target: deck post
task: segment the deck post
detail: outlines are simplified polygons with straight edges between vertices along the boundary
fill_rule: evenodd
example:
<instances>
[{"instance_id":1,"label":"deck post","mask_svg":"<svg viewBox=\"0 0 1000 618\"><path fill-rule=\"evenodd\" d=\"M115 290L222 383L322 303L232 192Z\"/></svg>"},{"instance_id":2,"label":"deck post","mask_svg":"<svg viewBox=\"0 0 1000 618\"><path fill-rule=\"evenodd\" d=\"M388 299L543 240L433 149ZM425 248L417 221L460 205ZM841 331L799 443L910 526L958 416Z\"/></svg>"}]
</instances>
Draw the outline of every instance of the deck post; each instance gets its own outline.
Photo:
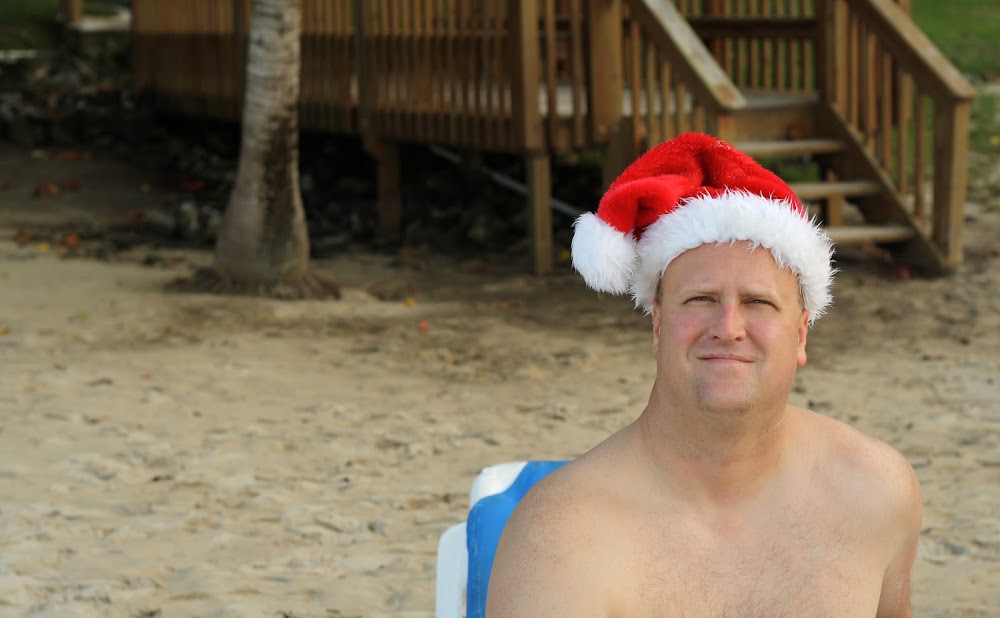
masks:
<instances>
[{"instance_id":1,"label":"deck post","mask_svg":"<svg viewBox=\"0 0 1000 618\"><path fill-rule=\"evenodd\" d=\"M513 124L516 142L524 153L528 190L528 207L531 213L531 234L533 249L534 271L537 275L552 271L552 225L550 200L551 182L550 162L546 146L542 117L539 108L539 95L541 72L538 26L538 4L533 0L512 0L510 4L509 28L512 41L511 50L512 55L511 64L516 74L511 83ZM556 113L550 104L550 113Z\"/></svg>"},{"instance_id":2,"label":"deck post","mask_svg":"<svg viewBox=\"0 0 1000 618\"><path fill-rule=\"evenodd\" d=\"M394 242L399 240L401 233L401 194L400 159L398 143L381 139L368 134L363 136L364 149L377 161L377 218L376 237L379 242Z\"/></svg>"},{"instance_id":3,"label":"deck post","mask_svg":"<svg viewBox=\"0 0 1000 618\"><path fill-rule=\"evenodd\" d=\"M621 0L586 0L586 20L589 44L587 49L588 57L587 97L590 123L591 142L602 145L602 184L605 188L621 173L630 161L632 152L627 143L628 139L622 120L623 84L623 62L622 9Z\"/></svg>"},{"instance_id":4,"label":"deck post","mask_svg":"<svg viewBox=\"0 0 1000 618\"><path fill-rule=\"evenodd\" d=\"M932 237L945 259L945 267L951 269L961 264L963 256L961 242L964 220L964 204L967 186L967 164L968 138L971 109L970 100L955 101L935 111L934 132L934 186L932 219L933 223Z\"/></svg>"},{"instance_id":5,"label":"deck post","mask_svg":"<svg viewBox=\"0 0 1000 618\"><path fill-rule=\"evenodd\" d=\"M550 200L551 190L551 179L550 158L547 153L530 153L525 156L529 194L529 204L532 214L531 232L533 239L533 249L534 271L537 276L551 272L553 267L552 246L552 220Z\"/></svg>"},{"instance_id":6,"label":"deck post","mask_svg":"<svg viewBox=\"0 0 1000 618\"><path fill-rule=\"evenodd\" d=\"M76 24L82 20L83 14L83 0L61 0L61 9L62 17L65 23L71 25Z\"/></svg>"}]
</instances>

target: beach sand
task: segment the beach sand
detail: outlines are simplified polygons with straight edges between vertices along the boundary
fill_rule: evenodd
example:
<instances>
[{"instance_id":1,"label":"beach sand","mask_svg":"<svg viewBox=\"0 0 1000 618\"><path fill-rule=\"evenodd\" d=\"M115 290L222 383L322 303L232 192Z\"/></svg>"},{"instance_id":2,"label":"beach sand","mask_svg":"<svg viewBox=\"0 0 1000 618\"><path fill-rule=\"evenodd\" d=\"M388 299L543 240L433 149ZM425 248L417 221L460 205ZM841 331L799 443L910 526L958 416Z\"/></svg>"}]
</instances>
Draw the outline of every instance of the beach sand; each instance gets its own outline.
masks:
<instances>
[{"instance_id":1,"label":"beach sand","mask_svg":"<svg viewBox=\"0 0 1000 618\"><path fill-rule=\"evenodd\" d=\"M636 417L644 406L653 374L649 322L624 299L593 295L564 264L551 276L536 278L508 265L443 257L352 252L314 265L344 283L342 300L291 302L166 292L163 284L211 261L210 251L145 247L114 253L107 260L60 258L55 246L14 243L16 230L120 216L167 199L148 173L111 160L63 161L0 145L0 291L0 616L430 616L433 610L436 543L443 530L465 518L471 481L483 466L511 460L575 457ZM912 462L923 486L925 513L913 588L915 616L1000 616L1000 211L969 203L966 263L947 278L892 277L891 268L868 257L841 254L833 309L809 334L809 363L800 371L791 401L843 420L893 445ZM31 196L38 182L79 179L81 188L47 200Z\"/></svg>"}]
</instances>

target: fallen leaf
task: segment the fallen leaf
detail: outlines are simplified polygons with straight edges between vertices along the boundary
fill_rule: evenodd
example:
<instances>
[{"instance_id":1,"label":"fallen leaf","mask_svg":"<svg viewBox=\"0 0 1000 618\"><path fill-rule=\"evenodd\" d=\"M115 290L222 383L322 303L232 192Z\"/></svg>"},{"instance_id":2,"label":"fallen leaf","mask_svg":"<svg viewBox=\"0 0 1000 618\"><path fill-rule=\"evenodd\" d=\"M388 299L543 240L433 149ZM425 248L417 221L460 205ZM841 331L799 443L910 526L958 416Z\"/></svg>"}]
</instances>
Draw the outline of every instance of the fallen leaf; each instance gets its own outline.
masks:
<instances>
[{"instance_id":1,"label":"fallen leaf","mask_svg":"<svg viewBox=\"0 0 1000 618\"><path fill-rule=\"evenodd\" d=\"M427 331L429 328L429 323L427 320L423 320L418 323L418 328L423 331Z\"/></svg>"},{"instance_id":2,"label":"fallen leaf","mask_svg":"<svg viewBox=\"0 0 1000 618\"><path fill-rule=\"evenodd\" d=\"M67 180L62 183L62 189L68 191L75 191L80 189L81 185L79 181L75 180Z\"/></svg>"},{"instance_id":3,"label":"fallen leaf","mask_svg":"<svg viewBox=\"0 0 1000 618\"><path fill-rule=\"evenodd\" d=\"M80 242L79 234L74 233L66 233L62 238L60 243L63 247L72 248L79 246Z\"/></svg>"},{"instance_id":4,"label":"fallen leaf","mask_svg":"<svg viewBox=\"0 0 1000 618\"><path fill-rule=\"evenodd\" d=\"M78 151L68 150L66 151L61 151L54 154L52 158L56 161L75 161L80 158L80 154Z\"/></svg>"},{"instance_id":5,"label":"fallen leaf","mask_svg":"<svg viewBox=\"0 0 1000 618\"><path fill-rule=\"evenodd\" d=\"M51 245L47 242L41 242L36 245L36 250L43 253L47 252L51 250Z\"/></svg>"},{"instance_id":6,"label":"fallen leaf","mask_svg":"<svg viewBox=\"0 0 1000 618\"><path fill-rule=\"evenodd\" d=\"M0 325L0 336L2 336L9 335L12 331L11 327L4 325Z\"/></svg>"},{"instance_id":7,"label":"fallen leaf","mask_svg":"<svg viewBox=\"0 0 1000 618\"><path fill-rule=\"evenodd\" d=\"M17 244L21 246L28 244L31 240L30 233L24 230L18 230L13 237L13 241Z\"/></svg>"},{"instance_id":8,"label":"fallen leaf","mask_svg":"<svg viewBox=\"0 0 1000 618\"><path fill-rule=\"evenodd\" d=\"M183 191L190 194L196 194L204 188L205 182L202 180L195 179L197 180L182 180L180 184Z\"/></svg>"},{"instance_id":9,"label":"fallen leaf","mask_svg":"<svg viewBox=\"0 0 1000 618\"><path fill-rule=\"evenodd\" d=\"M404 300L404 305L407 307L412 307L416 305L416 301L414 298L410 297Z\"/></svg>"},{"instance_id":10,"label":"fallen leaf","mask_svg":"<svg viewBox=\"0 0 1000 618\"><path fill-rule=\"evenodd\" d=\"M91 381L86 384L89 386L109 385L113 384L113 380L106 377L102 377Z\"/></svg>"},{"instance_id":11,"label":"fallen leaf","mask_svg":"<svg viewBox=\"0 0 1000 618\"><path fill-rule=\"evenodd\" d=\"M44 182L36 186L34 193L35 196L44 199L58 197L60 190L57 184L50 182Z\"/></svg>"}]
</instances>

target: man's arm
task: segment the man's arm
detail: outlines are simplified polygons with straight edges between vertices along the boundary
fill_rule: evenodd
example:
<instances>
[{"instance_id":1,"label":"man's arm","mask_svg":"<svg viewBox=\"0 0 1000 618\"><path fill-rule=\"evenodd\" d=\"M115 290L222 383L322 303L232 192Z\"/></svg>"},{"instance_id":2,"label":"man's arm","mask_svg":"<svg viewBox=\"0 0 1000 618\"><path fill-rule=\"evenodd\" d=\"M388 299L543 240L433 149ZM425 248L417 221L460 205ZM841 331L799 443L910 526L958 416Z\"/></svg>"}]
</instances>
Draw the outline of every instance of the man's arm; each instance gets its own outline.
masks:
<instances>
[{"instance_id":1,"label":"man's arm","mask_svg":"<svg viewBox=\"0 0 1000 618\"><path fill-rule=\"evenodd\" d=\"M911 574L916 555L922 520L922 497L918 481L913 469L903 456L892 450L888 493L892 500L893 536L897 541L891 560L885 572L877 614L877 618L908 618L912 616L910 602L910 590Z\"/></svg>"},{"instance_id":2,"label":"man's arm","mask_svg":"<svg viewBox=\"0 0 1000 618\"><path fill-rule=\"evenodd\" d=\"M549 487L545 478L527 494L509 520L501 537L490 577L486 614L489 618L606 616L605 599L601 598L601 587L596 585L602 577L603 566L594 539L586 533L587 525L579 519L582 510L574 507L571 499L565 500Z\"/></svg>"}]
</instances>

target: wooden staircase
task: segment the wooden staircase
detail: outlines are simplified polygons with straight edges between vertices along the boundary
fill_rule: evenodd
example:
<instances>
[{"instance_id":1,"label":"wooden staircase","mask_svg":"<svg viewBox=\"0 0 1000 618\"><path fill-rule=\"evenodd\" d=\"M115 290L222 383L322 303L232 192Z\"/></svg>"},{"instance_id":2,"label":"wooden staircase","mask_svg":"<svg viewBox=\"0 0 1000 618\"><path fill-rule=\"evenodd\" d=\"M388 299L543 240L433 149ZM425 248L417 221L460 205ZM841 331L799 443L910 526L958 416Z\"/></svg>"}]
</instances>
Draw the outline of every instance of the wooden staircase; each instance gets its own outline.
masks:
<instances>
[{"instance_id":1,"label":"wooden staircase","mask_svg":"<svg viewBox=\"0 0 1000 618\"><path fill-rule=\"evenodd\" d=\"M633 24L622 46L625 55L624 86L633 99L624 116L622 133L632 136L629 152L633 156L665 138L692 128L717 135L781 174L781 161L804 160L815 164L812 178L785 178L816 219L824 225L836 245L878 245L875 253L940 274L960 264L969 114L974 90L910 19L907 0L813 0L790 12L770 2L748 10L723 3L679 0L621 0ZM658 113L629 113L643 102L668 101ZM662 80L648 65L663 57Z\"/></svg>"},{"instance_id":2,"label":"wooden staircase","mask_svg":"<svg viewBox=\"0 0 1000 618\"><path fill-rule=\"evenodd\" d=\"M833 170L837 168L837 159L848 156L849 150L847 141L820 133L816 116L819 103L816 97L790 96L782 97L772 94L762 97L743 92L748 105L735 116L736 131L744 139L733 140L733 146L760 161L781 175L782 163L808 161L817 163L818 178L808 180L784 178L813 216L823 223L836 246L859 245L898 245L913 241L918 233L913 227L891 222L875 223L864 220L863 212L854 210L845 221L845 211L865 202L882 200L883 186L875 179L863 177L838 178Z\"/></svg>"}]
</instances>

